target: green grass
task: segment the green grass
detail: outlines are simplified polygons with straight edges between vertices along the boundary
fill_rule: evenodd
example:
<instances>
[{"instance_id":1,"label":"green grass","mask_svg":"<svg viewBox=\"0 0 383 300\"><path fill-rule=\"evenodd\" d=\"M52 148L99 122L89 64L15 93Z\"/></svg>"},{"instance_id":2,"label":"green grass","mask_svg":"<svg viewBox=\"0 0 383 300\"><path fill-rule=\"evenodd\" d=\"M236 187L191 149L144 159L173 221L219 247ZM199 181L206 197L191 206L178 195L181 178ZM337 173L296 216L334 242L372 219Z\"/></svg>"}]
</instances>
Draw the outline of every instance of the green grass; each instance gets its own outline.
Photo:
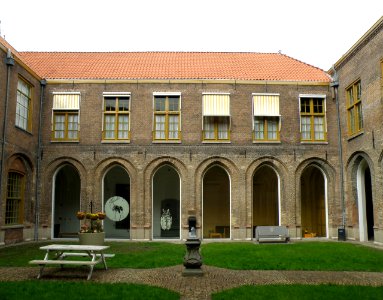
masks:
<instances>
[{"instance_id":1,"label":"green grass","mask_svg":"<svg viewBox=\"0 0 383 300\"><path fill-rule=\"evenodd\" d=\"M280 244L264 244L242 243L210 243L202 246L202 255L204 260L204 264L225 268L244 270L313 270L322 271L326 270L331 271L372 271L383 272L383 251L378 249L368 247L356 244L333 242L298 242L300 243Z\"/></svg>"},{"instance_id":2,"label":"green grass","mask_svg":"<svg viewBox=\"0 0 383 300\"><path fill-rule=\"evenodd\" d=\"M201 251L203 259L203 264L225 268L243 270L303 270L356 271L374 271L383 272L383 254L382 250L361 245L342 242L301 242L285 244L255 244L251 242L233 242L231 243L202 243ZM149 242L114 242L106 244L110 246L107 252L116 254L114 258L107 259L109 268L154 268L178 265L182 264L186 249L185 245L181 243ZM29 266L28 261L34 259L42 259L45 253L38 248L49 243L29 243L0 248L0 266ZM102 268L98 264L96 268Z\"/></svg>"},{"instance_id":3,"label":"green grass","mask_svg":"<svg viewBox=\"0 0 383 300\"><path fill-rule=\"evenodd\" d=\"M179 294L162 288L145 286L146 285L128 284L119 283L111 284L104 283L74 282L50 281L36 281L5 282L0 282L0 299L5 300L27 299L30 300L43 300L94 299L104 299L102 300L114 299L118 300L125 299L179 299Z\"/></svg>"},{"instance_id":4,"label":"green grass","mask_svg":"<svg viewBox=\"0 0 383 300\"><path fill-rule=\"evenodd\" d=\"M315 300L324 299L322 300L335 299L339 300L346 299L383 299L383 287L352 286L332 285L268 285L266 286L244 286L213 294L212 297L213 300L219 300L234 299L238 300L243 299L261 299L270 300L274 299L283 300L293 299L306 300Z\"/></svg>"}]
</instances>

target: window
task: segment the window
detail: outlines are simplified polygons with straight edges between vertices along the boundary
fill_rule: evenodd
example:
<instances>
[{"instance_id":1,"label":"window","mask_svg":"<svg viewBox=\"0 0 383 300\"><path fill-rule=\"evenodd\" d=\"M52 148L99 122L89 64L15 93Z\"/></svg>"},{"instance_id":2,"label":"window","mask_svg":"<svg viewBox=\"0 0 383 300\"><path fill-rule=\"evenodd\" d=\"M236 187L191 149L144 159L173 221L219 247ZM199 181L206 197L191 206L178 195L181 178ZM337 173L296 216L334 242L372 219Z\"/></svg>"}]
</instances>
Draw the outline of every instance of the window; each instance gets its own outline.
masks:
<instances>
[{"instance_id":1,"label":"window","mask_svg":"<svg viewBox=\"0 0 383 300\"><path fill-rule=\"evenodd\" d=\"M104 112L103 135L103 140L130 140L130 94L123 94L111 95L104 92Z\"/></svg>"},{"instance_id":2,"label":"window","mask_svg":"<svg viewBox=\"0 0 383 300\"><path fill-rule=\"evenodd\" d=\"M326 109L325 104L325 96L319 95L312 95L314 96L306 95L300 95L300 117L301 141L325 141L327 138L325 114Z\"/></svg>"},{"instance_id":3,"label":"window","mask_svg":"<svg viewBox=\"0 0 383 300\"><path fill-rule=\"evenodd\" d=\"M23 221L23 209L24 187L24 177L22 174L14 172L8 172L7 196L6 203L5 220L5 224L11 225L12 224L21 224Z\"/></svg>"},{"instance_id":4,"label":"window","mask_svg":"<svg viewBox=\"0 0 383 300\"><path fill-rule=\"evenodd\" d=\"M79 137L79 111L80 93L57 93L53 95L53 110L52 133L52 139L58 141L78 141Z\"/></svg>"},{"instance_id":5,"label":"window","mask_svg":"<svg viewBox=\"0 0 383 300\"><path fill-rule=\"evenodd\" d=\"M27 131L31 131L31 94L32 88L30 84L21 79L18 80L17 91L16 116L15 125L20 128Z\"/></svg>"},{"instance_id":6,"label":"window","mask_svg":"<svg viewBox=\"0 0 383 300\"><path fill-rule=\"evenodd\" d=\"M230 94L203 94L203 141L230 141Z\"/></svg>"},{"instance_id":7,"label":"window","mask_svg":"<svg viewBox=\"0 0 383 300\"><path fill-rule=\"evenodd\" d=\"M180 140L180 111L181 105L180 98L180 94L166 94L154 93L154 129L153 136L154 140L159 141L175 141Z\"/></svg>"},{"instance_id":8,"label":"window","mask_svg":"<svg viewBox=\"0 0 383 300\"><path fill-rule=\"evenodd\" d=\"M347 89L346 93L347 97L347 102L348 122L348 126L349 134L352 135L359 133L363 128L362 106L361 95L361 83L362 82L358 81Z\"/></svg>"},{"instance_id":9,"label":"window","mask_svg":"<svg viewBox=\"0 0 383 300\"><path fill-rule=\"evenodd\" d=\"M253 138L255 142L270 141L279 141L280 124L279 103L279 94L257 94L253 93Z\"/></svg>"}]
</instances>

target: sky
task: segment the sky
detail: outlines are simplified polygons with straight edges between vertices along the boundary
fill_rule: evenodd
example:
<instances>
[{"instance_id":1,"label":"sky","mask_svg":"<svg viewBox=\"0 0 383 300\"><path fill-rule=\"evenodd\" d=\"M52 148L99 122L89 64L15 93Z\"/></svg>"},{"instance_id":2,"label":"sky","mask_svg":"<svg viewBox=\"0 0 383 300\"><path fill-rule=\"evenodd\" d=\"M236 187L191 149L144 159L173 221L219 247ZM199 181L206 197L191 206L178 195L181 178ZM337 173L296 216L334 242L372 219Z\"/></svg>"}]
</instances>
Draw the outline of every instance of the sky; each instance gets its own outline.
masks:
<instances>
[{"instance_id":1,"label":"sky","mask_svg":"<svg viewBox=\"0 0 383 300\"><path fill-rule=\"evenodd\" d=\"M263 0L191 0L64 0L0 0L0 35L4 38L18 51L52 51L85 52L148 51L253 52L282 53L327 71L336 63L383 14L383 0Z\"/></svg>"}]
</instances>

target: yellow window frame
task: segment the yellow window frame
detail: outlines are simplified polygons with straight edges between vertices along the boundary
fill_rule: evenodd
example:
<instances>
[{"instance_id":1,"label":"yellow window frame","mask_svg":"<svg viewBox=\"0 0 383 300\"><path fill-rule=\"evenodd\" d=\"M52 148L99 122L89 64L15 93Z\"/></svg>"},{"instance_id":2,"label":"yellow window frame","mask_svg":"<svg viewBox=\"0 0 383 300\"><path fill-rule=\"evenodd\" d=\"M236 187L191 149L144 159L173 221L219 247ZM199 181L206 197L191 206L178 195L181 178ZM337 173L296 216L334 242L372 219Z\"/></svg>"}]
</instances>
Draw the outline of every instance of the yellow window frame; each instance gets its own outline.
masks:
<instances>
[{"instance_id":1,"label":"yellow window frame","mask_svg":"<svg viewBox=\"0 0 383 300\"><path fill-rule=\"evenodd\" d=\"M181 123L181 113L180 109L181 105L180 100L180 96L176 95L154 95L154 108L153 129L152 136L153 140L158 141L179 141L181 138L181 129L180 131ZM156 137L157 129L156 131L157 125L156 116L164 116L165 120L164 126L164 130L165 138L160 138ZM169 123L170 116L178 116L178 123L177 138L171 138L170 135L171 130L170 129L170 121ZM178 111L169 110L170 108L169 102L170 104L169 98L178 98ZM156 110L156 100L160 98L165 98L165 110Z\"/></svg>"},{"instance_id":2,"label":"yellow window frame","mask_svg":"<svg viewBox=\"0 0 383 300\"><path fill-rule=\"evenodd\" d=\"M280 139L280 118L277 116L254 116L254 123L256 118L258 119L262 119L263 123L263 134L264 138L262 139L257 139L256 137L255 126L254 124L253 133L253 141L279 141ZM276 119L277 121L277 128L276 135L277 133L276 139L269 139L268 134L269 132L268 127L268 123L270 119Z\"/></svg>"},{"instance_id":3,"label":"yellow window frame","mask_svg":"<svg viewBox=\"0 0 383 300\"><path fill-rule=\"evenodd\" d=\"M357 134L362 131L364 126L363 123L362 109L361 88L361 82L362 81L358 80L346 89L347 107L347 117L348 131L350 136Z\"/></svg>"},{"instance_id":4,"label":"yellow window frame","mask_svg":"<svg viewBox=\"0 0 383 300\"><path fill-rule=\"evenodd\" d=\"M28 82L28 81L21 77L18 78L17 89L17 94L21 93L20 94L24 96L28 99L27 118L27 127L25 128L15 125L19 128L28 132L31 132L32 130L32 102L33 88L32 84ZM29 95L26 94L20 90L19 91L18 85L19 81L23 82L28 88L29 92ZM16 118L19 116L16 108ZM16 105L19 105L18 100L17 101L16 99L17 103ZM18 95L17 96L18 99Z\"/></svg>"},{"instance_id":5,"label":"yellow window frame","mask_svg":"<svg viewBox=\"0 0 383 300\"><path fill-rule=\"evenodd\" d=\"M206 138L205 135L206 131L203 129L202 131L203 142L204 141L217 141L215 142L224 141L230 141L230 135L231 131L230 124L230 117L228 116L204 116L204 120L203 128L204 128L205 128L205 123L206 119L205 118L209 118L213 119L212 125L214 126L214 137L212 138ZM225 139L219 138L219 128L220 122L218 121L223 118L227 118L227 138Z\"/></svg>"},{"instance_id":6,"label":"yellow window frame","mask_svg":"<svg viewBox=\"0 0 383 300\"><path fill-rule=\"evenodd\" d=\"M325 98L317 97L319 98L311 97L301 97L300 100L300 115L301 119L300 121L302 127L302 117L309 117L310 119L310 139L304 139L302 129L301 130L301 141L327 141L326 119L326 117ZM323 139L316 139L315 136L316 131L315 130L315 120L314 122L315 117L319 117L323 118L323 122L322 126L323 132ZM314 110L314 100L321 100L322 102L322 112L320 113L315 113ZM309 112L302 112L302 101L306 101L309 100Z\"/></svg>"},{"instance_id":7,"label":"yellow window frame","mask_svg":"<svg viewBox=\"0 0 383 300\"><path fill-rule=\"evenodd\" d=\"M104 112L104 118L102 136L103 140L130 140L130 108L131 100L130 96L123 95L119 97L111 97L105 96L104 99L104 104L103 108ZM119 116L125 116L123 115L128 116L128 131L127 138L119 138ZM106 117L109 116L115 116L114 136L115 137L111 138L106 137L107 130L106 129ZM120 110L119 107L119 102L121 98L128 98L129 100L129 105L128 110ZM106 108L106 101L109 97L109 100L114 99L115 101L115 108L117 108L113 111L107 111Z\"/></svg>"},{"instance_id":8,"label":"yellow window frame","mask_svg":"<svg viewBox=\"0 0 383 300\"><path fill-rule=\"evenodd\" d=\"M79 115L78 111L65 111L55 110L53 113L52 136L52 140L59 141L78 141L80 136L80 128L78 120L77 123L77 137L75 138L70 138L68 137L69 127L68 119L69 115L73 115L78 117L79 119ZM58 115L64 115L64 137L62 138L57 138L55 137L56 127L56 118L54 118Z\"/></svg>"}]
</instances>

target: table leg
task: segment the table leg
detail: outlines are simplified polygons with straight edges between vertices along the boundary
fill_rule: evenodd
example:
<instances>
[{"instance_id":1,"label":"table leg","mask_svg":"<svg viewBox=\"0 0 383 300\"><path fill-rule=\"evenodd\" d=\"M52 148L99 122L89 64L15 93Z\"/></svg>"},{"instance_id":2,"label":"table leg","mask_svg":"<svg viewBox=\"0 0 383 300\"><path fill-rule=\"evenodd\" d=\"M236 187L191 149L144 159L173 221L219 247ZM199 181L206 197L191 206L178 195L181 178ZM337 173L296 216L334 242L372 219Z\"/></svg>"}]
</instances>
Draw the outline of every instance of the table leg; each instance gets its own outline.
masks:
<instances>
[{"instance_id":1,"label":"table leg","mask_svg":"<svg viewBox=\"0 0 383 300\"><path fill-rule=\"evenodd\" d=\"M104 265L104 269L107 270L108 269L107 266L106 261L104 255L104 254L102 251L100 254L102 261Z\"/></svg>"},{"instance_id":2,"label":"table leg","mask_svg":"<svg viewBox=\"0 0 383 300\"><path fill-rule=\"evenodd\" d=\"M42 276L43 271L45 267L45 265L40 265L40 269L39 273L37 277L37 279L40 279Z\"/></svg>"}]
</instances>

